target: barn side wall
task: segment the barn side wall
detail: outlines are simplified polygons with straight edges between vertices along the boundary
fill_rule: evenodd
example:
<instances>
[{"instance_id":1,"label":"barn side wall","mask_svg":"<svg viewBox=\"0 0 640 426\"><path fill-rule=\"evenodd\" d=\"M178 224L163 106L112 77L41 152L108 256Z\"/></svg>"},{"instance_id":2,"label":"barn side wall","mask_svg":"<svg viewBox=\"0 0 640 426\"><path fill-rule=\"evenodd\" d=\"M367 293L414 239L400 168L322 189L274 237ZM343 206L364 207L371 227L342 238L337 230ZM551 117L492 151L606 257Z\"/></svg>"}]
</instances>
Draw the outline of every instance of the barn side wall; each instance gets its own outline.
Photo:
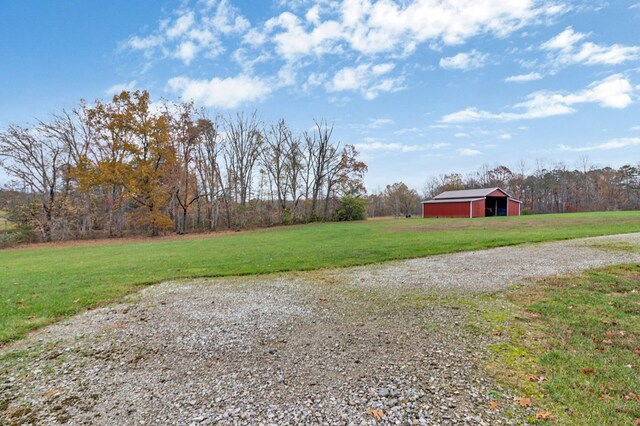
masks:
<instances>
[{"instance_id":1,"label":"barn side wall","mask_svg":"<svg viewBox=\"0 0 640 426\"><path fill-rule=\"evenodd\" d=\"M453 202L451 203L439 203L429 204L427 203L423 204L423 216L426 218L470 218L470 202Z\"/></svg>"},{"instance_id":2,"label":"barn side wall","mask_svg":"<svg viewBox=\"0 0 640 426\"><path fill-rule=\"evenodd\" d=\"M517 202L512 200L508 200L508 216L519 216L520 214L520 204Z\"/></svg>"},{"instance_id":3,"label":"barn side wall","mask_svg":"<svg viewBox=\"0 0 640 426\"><path fill-rule=\"evenodd\" d=\"M485 217L485 201L487 200L481 200L473 202L473 216L474 218L479 217Z\"/></svg>"}]
</instances>

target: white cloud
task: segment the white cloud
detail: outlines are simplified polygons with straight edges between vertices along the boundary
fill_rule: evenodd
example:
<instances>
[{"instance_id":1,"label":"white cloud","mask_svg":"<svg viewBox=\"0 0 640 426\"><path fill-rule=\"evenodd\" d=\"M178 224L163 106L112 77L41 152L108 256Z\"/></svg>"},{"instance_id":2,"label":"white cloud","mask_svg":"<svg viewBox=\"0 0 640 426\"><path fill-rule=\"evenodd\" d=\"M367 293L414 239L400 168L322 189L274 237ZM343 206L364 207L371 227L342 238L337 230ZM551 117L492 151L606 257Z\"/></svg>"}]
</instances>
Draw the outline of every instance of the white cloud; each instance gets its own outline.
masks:
<instances>
[{"instance_id":1,"label":"white cloud","mask_svg":"<svg viewBox=\"0 0 640 426\"><path fill-rule=\"evenodd\" d=\"M460 148L462 149L458 149L457 152L460 156L474 156L482 154L482 152L478 150L474 149L466 148Z\"/></svg>"},{"instance_id":2,"label":"white cloud","mask_svg":"<svg viewBox=\"0 0 640 426\"><path fill-rule=\"evenodd\" d=\"M395 133L393 134L400 135L411 133L421 133L422 131L422 129L415 127L411 128L403 128L393 132Z\"/></svg>"},{"instance_id":3,"label":"white cloud","mask_svg":"<svg viewBox=\"0 0 640 426\"><path fill-rule=\"evenodd\" d=\"M560 150L564 151L575 152L587 152L597 150L608 150L619 149L634 146L640 145L640 138L621 138L608 141L601 144L588 146L578 147L574 147L568 146L563 144L559 145Z\"/></svg>"},{"instance_id":4,"label":"white cloud","mask_svg":"<svg viewBox=\"0 0 640 426\"><path fill-rule=\"evenodd\" d=\"M250 27L250 23L244 16L240 15L238 9L232 6L230 6L228 0L219 0L215 13L213 17L205 20L212 27L224 34L237 33L245 33Z\"/></svg>"},{"instance_id":5,"label":"white cloud","mask_svg":"<svg viewBox=\"0 0 640 426\"><path fill-rule=\"evenodd\" d=\"M195 21L193 11L188 11L186 14L182 15L166 30L166 34L168 38L172 39L180 36L186 33L193 25Z\"/></svg>"},{"instance_id":6,"label":"white cloud","mask_svg":"<svg viewBox=\"0 0 640 426\"><path fill-rule=\"evenodd\" d=\"M203 106L227 109L234 109L245 103L260 101L273 91L274 87L266 81L259 78L243 75L232 77L222 79L218 78L214 78L210 80L193 80L186 77L174 77L168 81L168 85L171 90L179 93L180 98L185 101L193 101Z\"/></svg>"},{"instance_id":7,"label":"white cloud","mask_svg":"<svg viewBox=\"0 0 640 426\"><path fill-rule=\"evenodd\" d=\"M143 51L148 58L159 52L162 57L169 57L180 59L185 65L189 65L200 53L211 59L224 52L222 39L226 36L237 35L241 36L250 31L250 22L240 14L238 9L230 5L228 0L204 0L192 9L180 8L173 18L161 21L157 29L151 34L145 37L132 36L123 45L130 49Z\"/></svg>"},{"instance_id":8,"label":"white cloud","mask_svg":"<svg viewBox=\"0 0 640 426\"><path fill-rule=\"evenodd\" d=\"M640 131L640 126L634 126L629 129L632 131Z\"/></svg>"},{"instance_id":9,"label":"white cloud","mask_svg":"<svg viewBox=\"0 0 640 426\"><path fill-rule=\"evenodd\" d=\"M608 46L587 42L580 43L583 39L588 37L588 34L575 32L572 27L569 27L561 33L541 45L541 49L551 52L552 65L558 67L576 64L595 65L617 65L622 63L640 58L640 46L626 46L618 44L614 44Z\"/></svg>"},{"instance_id":10,"label":"white cloud","mask_svg":"<svg viewBox=\"0 0 640 426\"><path fill-rule=\"evenodd\" d=\"M284 12L277 17L267 21L263 30L276 45L276 49L286 60L294 60L298 57L340 52L347 48L365 55L374 55L382 53L409 54L421 43L460 45L475 36L486 34L505 37L523 26L543 21L562 13L567 9L546 0L537 1L527 0L417 0L411 1L379 0L345 0L340 3L330 2L316 2L307 12L304 20L290 12ZM330 18L321 20L325 14Z\"/></svg>"},{"instance_id":11,"label":"white cloud","mask_svg":"<svg viewBox=\"0 0 640 426\"><path fill-rule=\"evenodd\" d=\"M178 58L182 60L186 65L189 65L196 55L198 48L193 42L189 41L185 41L179 45L175 54Z\"/></svg>"},{"instance_id":12,"label":"white cloud","mask_svg":"<svg viewBox=\"0 0 640 426\"><path fill-rule=\"evenodd\" d=\"M508 133L504 133L500 135L499 134L499 139L504 140L510 140L512 137L512 135Z\"/></svg>"},{"instance_id":13,"label":"white cloud","mask_svg":"<svg viewBox=\"0 0 640 426\"><path fill-rule=\"evenodd\" d=\"M532 73L518 75L510 76L505 79L505 82L525 82L539 80L543 78L542 74L541 74L537 72L530 72Z\"/></svg>"},{"instance_id":14,"label":"white cloud","mask_svg":"<svg viewBox=\"0 0 640 426\"><path fill-rule=\"evenodd\" d=\"M152 49L159 46L164 42L164 38L158 35L151 35L153 36L143 37L134 36L128 39L126 43L125 42L126 46L134 50L147 50Z\"/></svg>"},{"instance_id":15,"label":"white cloud","mask_svg":"<svg viewBox=\"0 0 640 426\"><path fill-rule=\"evenodd\" d=\"M446 143L422 144L424 145L415 144L389 143L379 142L372 138L367 138L364 143L358 143L354 145L358 151L366 152L377 151L404 152L402 153L412 152L434 150L444 148L451 144Z\"/></svg>"},{"instance_id":16,"label":"white cloud","mask_svg":"<svg viewBox=\"0 0 640 426\"><path fill-rule=\"evenodd\" d=\"M475 49L469 52L461 53L454 56L441 58L439 64L442 69L451 69L468 70L477 69L483 67L489 55L479 52Z\"/></svg>"},{"instance_id":17,"label":"white cloud","mask_svg":"<svg viewBox=\"0 0 640 426\"><path fill-rule=\"evenodd\" d=\"M370 117L369 122L367 127L374 129L393 124L396 122L392 119L386 118L371 118Z\"/></svg>"},{"instance_id":18,"label":"white cloud","mask_svg":"<svg viewBox=\"0 0 640 426\"><path fill-rule=\"evenodd\" d=\"M131 91L135 89L137 84L137 80L133 80L133 81L125 83L119 83L112 86L105 90L105 94L110 95L114 95L119 94L123 91Z\"/></svg>"},{"instance_id":19,"label":"white cloud","mask_svg":"<svg viewBox=\"0 0 640 426\"><path fill-rule=\"evenodd\" d=\"M284 58L289 61L293 61L303 56L312 55L320 56L329 53L337 53L340 51L335 42L340 38L341 32L340 25L334 21L323 22L318 24L308 33L305 29L305 23L295 15L289 12L285 12L277 17L269 19L265 25L265 33L271 34L274 29L279 28L283 30L268 37L264 35L264 39L272 39L276 45L276 51Z\"/></svg>"},{"instance_id":20,"label":"white cloud","mask_svg":"<svg viewBox=\"0 0 640 426\"><path fill-rule=\"evenodd\" d=\"M603 80L592 83L585 89L576 93L564 94L556 92L544 91L535 92L527 96L526 101L513 105L518 112L509 112L493 113L473 107L443 116L441 122L445 124L484 121L509 121L525 119L532 119L571 114L575 112L574 106L579 104L594 103L606 108L623 109L630 105L633 100L634 88L626 77L620 74L615 74Z\"/></svg>"},{"instance_id":21,"label":"white cloud","mask_svg":"<svg viewBox=\"0 0 640 426\"><path fill-rule=\"evenodd\" d=\"M546 42L541 45L542 49L547 50L554 50L571 51L578 42L588 35L581 33L577 33L573 31L572 27L569 27L561 33Z\"/></svg>"},{"instance_id":22,"label":"white cloud","mask_svg":"<svg viewBox=\"0 0 640 426\"><path fill-rule=\"evenodd\" d=\"M362 64L355 67L346 67L338 71L330 81L325 84L326 89L330 92L351 91L359 91L365 99L370 100L374 99L382 92L395 92L403 89L401 77L396 77L382 78L383 75L390 72L394 68L392 64L381 64L377 65L367 64Z\"/></svg>"}]
</instances>

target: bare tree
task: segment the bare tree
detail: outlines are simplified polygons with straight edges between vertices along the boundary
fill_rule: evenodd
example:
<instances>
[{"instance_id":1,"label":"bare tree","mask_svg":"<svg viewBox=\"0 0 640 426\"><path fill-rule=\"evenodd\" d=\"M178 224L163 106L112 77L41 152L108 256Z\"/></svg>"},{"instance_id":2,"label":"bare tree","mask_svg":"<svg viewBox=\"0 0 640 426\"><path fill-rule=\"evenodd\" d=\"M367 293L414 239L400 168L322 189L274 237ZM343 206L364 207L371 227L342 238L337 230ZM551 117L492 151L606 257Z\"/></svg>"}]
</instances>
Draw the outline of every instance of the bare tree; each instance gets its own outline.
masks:
<instances>
[{"instance_id":1,"label":"bare tree","mask_svg":"<svg viewBox=\"0 0 640 426\"><path fill-rule=\"evenodd\" d=\"M38 196L39 202L39 212L33 217L44 241L52 241L52 225L58 201L59 187L65 169L68 165L68 155L63 144L59 139L50 137L41 127L30 129L17 126L9 126L4 132L0 133L0 166L11 176L25 186L28 191Z\"/></svg>"},{"instance_id":2,"label":"bare tree","mask_svg":"<svg viewBox=\"0 0 640 426\"><path fill-rule=\"evenodd\" d=\"M263 136L259 129L255 112L246 118L243 113L238 113L235 118L229 117L224 121L225 141L223 156L227 171L228 187L233 187L233 194L236 202L241 209L240 226L244 226L244 213L248 201L251 195L254 167L262 152L263 146Z\"/></svg>"},{"instance_id":3,"label":"bare tree","mask_svg":"<svg viewBox=\"0 0 640 426\"><path fill-rule=\"evenodd\" d=\"M60 141L68 154L71 167L65 175L65 194L70 192L69 184L72 179L75 183L75 194L77 198L75 205L80 216L78 227L81 235L87 235L91 233L94 219L94 196L91 183L86 181L87 176L83 173L78 173L78 167L85 167L90 158L96 137L96 132L88 115L88 109L85 103L81 102L80 106L70 111L64 110L60 113L54 114L50 122L39 121L39 127L45 137Z\"/></svg>"},{"instance_id":4,"label":"bare tree","mask_svg":"<svg viewBox=\"0 0 640 426\"><path fill-rule=\"evenodd\" d=\"M202 195L199 190L198 183L196 179L195 164L199 144L206 124L194 119L195 109L193 103L184 103L176 106L176 111L172 114L167 113L167 118L171 124L172 141L176 152L179 157L175 164L178 169L176 186L175 197L181 212L181 217L177 224L177 233L185 235L188 231L188 211L192 204L198 200Z\"/></svg>"},{"instance_id":5,"label":"bare tree","mask_svg":"<svg viewBox=\"0 0 640 426\"><path fill-rule=\"evenodd\" d=\"M270 180L275 187L275 191L277 198L280 216L287 207L287 200L288 190L290 186L289 179L292 176L288 173L290 157L287 152L293 138L292 134L286 125L284 119L280 119L277 123L265 131L265 146L262 152L262 162L265 169L269 176Z\"/></svg>"},{"instance_id":6,"label":"bare tree","mask_svg":"<svg viewBox=\"0 0 640 426\"><path fill-rule=\"evenodd\" d=\"M216 230L217 226L218 218L220 194L224 192L224 181L220 168L219 161L220 151L222 147L219 129L219 116L212 120L204 117L199 120L199 126L201 129L201 137L195 161L200 184L205 195L207 206L207 219L209 230ZM227 204L229 199L223 197Z\"/></svg>"}]
</instances>

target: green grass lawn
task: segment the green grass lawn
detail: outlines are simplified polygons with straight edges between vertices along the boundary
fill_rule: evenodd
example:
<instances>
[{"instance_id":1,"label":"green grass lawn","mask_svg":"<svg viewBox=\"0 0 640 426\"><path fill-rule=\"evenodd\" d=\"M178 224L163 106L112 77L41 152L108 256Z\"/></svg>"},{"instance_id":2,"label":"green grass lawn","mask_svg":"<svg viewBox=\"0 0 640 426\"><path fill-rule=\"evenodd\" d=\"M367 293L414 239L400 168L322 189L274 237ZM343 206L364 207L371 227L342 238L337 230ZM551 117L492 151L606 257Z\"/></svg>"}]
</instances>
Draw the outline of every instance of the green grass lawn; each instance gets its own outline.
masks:
<instances>
[{"instance_id":1,"label":"green grass lawn","mask_svg":"<svg viewBox=\"0 0 640 426\"><path fill-rule=\"evenodd\" d=\"M640 421L640 265L631 264L597 269L577 276L548 279L534 286L525 287L510 294L508 298L518 308L507 315L511 320L511 325L503 330L507 339L493 346L495 359L495 373L530 397L539 409L552 414L559 424L592 425L633 425Z\"/></svg>"},{"instance_id":2,"label":"green grass lawn","mask_svg":"<svg viewBox=\"0 0 640 426\"><path fill-rule=\"evenodd\" d=\"M267 230L193 238L86 244L0 250L0 343L22 337L28 330L48 324L92 306L114 300L145 285L176 278L237 275L348 266L515 244L629 232L640 232L640 212L599 213L472 219L399 219L373 220L355 223L331 223L275 228Z\"/></svg>"}]
</instances>

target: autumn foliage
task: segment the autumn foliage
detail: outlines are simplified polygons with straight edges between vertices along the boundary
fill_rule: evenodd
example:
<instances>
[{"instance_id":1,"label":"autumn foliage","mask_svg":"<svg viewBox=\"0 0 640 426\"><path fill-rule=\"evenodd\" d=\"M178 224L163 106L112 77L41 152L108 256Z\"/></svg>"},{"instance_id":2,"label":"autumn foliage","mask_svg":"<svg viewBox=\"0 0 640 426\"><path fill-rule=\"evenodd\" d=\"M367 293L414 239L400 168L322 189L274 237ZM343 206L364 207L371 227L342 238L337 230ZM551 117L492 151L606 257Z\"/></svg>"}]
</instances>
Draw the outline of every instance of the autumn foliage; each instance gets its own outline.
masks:
<instances>
[{"instance_id":1,"label":"autumn foliage","mask_svg":"<svg viewBox=\"0 0 640 426\"><path fill-rule=\"evenodd\" d=\"M250 227L332 219L343 193L365 193L362 180L367 168L352 145L342 146L332 138L333 128L323 121L316 122L314 130L295 135L283 119L272 125L261 124L255 113L212 117L190 103L153 103L147 91L123 91L109 102L97 101L90 105L84 102L71 111L64 111L31 127L13 125L0 132L0 164L13 179L12 187L24 195L13 208L18 221L31 227L39 239L46 241L103 236L117 237L129 233L144 232L154 236L167 231L185 233L194 230L240 229Z\"/></svg>"}]
</instances>

